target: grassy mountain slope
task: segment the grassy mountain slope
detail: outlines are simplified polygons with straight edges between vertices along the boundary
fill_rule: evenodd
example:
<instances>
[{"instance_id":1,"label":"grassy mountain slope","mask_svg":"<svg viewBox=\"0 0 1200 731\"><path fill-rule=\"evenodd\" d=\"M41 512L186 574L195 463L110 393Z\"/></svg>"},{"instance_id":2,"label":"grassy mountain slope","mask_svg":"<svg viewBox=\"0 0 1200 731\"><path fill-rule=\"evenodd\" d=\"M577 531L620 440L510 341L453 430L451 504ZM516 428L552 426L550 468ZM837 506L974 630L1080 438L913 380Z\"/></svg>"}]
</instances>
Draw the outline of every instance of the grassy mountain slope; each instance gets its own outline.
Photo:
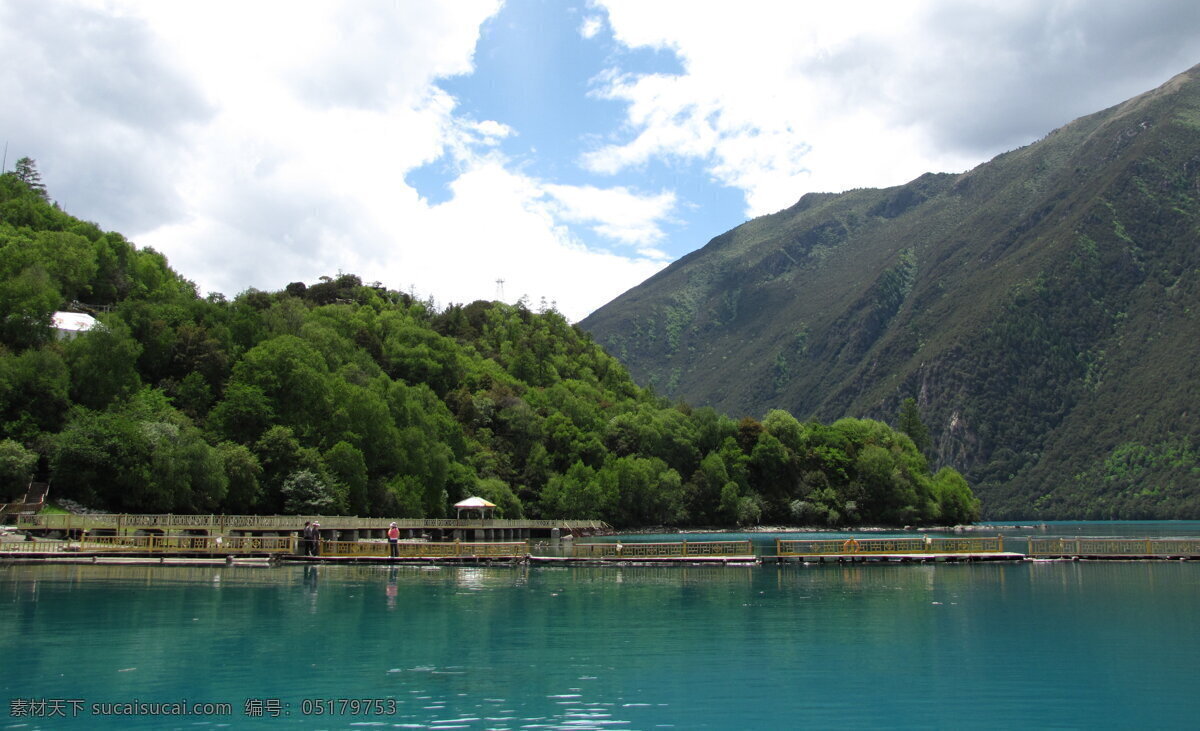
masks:
<instances>
[{"instance_id":1,"label":"grassy mountain slope","mask_svg":"<svg viewBox=\"0 0 1200 731\"><path fill-rule=\"evenodd\" d=\"M734 413L756 413L774 407L824 419L855 415L894 421L901 400L915 396L933 437L934 461L962 469L984 501L984 514L996 517L1200 517L1200 401L1196 392L1200 329L1196 324L1200 179L1200 66L1139 97L1068 124L1034 144L1000 156L962 175L926 175L896 188L806 195L793 207L734 228L601 309L580 324L629 367L635 379L665 394Z\"/></svg>"}]
</instances>

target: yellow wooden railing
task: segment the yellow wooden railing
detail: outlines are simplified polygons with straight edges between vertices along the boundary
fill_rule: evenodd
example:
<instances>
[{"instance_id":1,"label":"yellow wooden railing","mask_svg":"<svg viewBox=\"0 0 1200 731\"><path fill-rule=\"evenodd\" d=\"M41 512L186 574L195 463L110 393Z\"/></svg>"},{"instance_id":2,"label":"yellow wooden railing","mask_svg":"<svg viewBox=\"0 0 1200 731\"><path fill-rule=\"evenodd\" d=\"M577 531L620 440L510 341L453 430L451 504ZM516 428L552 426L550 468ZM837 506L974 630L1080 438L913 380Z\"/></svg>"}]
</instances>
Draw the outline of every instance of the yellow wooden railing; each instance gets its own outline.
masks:
<instances>
[{"instance_id":1,"label":"yellow wooden railing","mask_svg":"<svg viewBox=\"0 0 1200 731\"><path fill-rule=\"evenodd\" d=\"M7 542L0 542L0 553L57 553L66 550L75 550L74 544L58 541L11 541Z\"/></svg>"},{"instance_id":2,"label":"yellow wooden railing","mask_svg":"<svg viewBox=\"0 0 1200 731\"><path fill-rule=\"evenodd\" d=\"M296 552L296 540L291 537L267 537L235 536L231 537L207 536L142 535L138 536L95 536L85 535L78 542L78 550L82 552L123 552L217 554L261 553L284 554Z\"/></svg>"},{"instance_id":3,"label":"yellow wooden railing","mask_svg":"<svg viewBox=\"0 0 1200 731\"><path fill-rule=\"evenodd\" d=\"M17 516L15 525L20 528L54 530L86 530L181 529L223 532L242 530L299 530L306 521L319 521L323 529L354 530L376 529L385 531L393 521L402 529L458 528L495 529L554 529L589 531L611 530L611 526L600 520L452 519L363 518L351 516L236 515L187 514L38 514Z\"/></svg>"},{"instance_id":4,"label":"yellow wooden railing","mask_svg":"<svg viewBox=\"0 0 1200 731\"><path fill-rule=\"evenodd\" d=\"M403 542L396 544L397 557L404 558L470 557L522 557L528 554L528 544L523 542L470 543L456 542L436 542L411 543ZM322 541L319 548L319 555L323 557L391 557L390 544L382 542L358 542Z\"/></svg>"},{"instance_id":5,"label":"yellow wooden railing","mask_svg":"<svg viewBox=\"0 0 1200 731\"><path fill-rule=\"evenodd\" d=\"M861 538L806 540L776 539L776 556L880 555L901 554L971 554L1004 552L1003 537L946 538L919 537L915 538Z\"/></svg>"},{"instance_id":6,"label":"yellow wooden railing","mask_svg":"<svg viewBox=\"0 0 1200 731\"><path fill-rule=\"evenodd\" d=\"M0 543L0 553L121 552L133 553L170 553L226 555L233 554L287 554L299 552L297 539L292 536L95 535L85 534L77 541L17 541ZM776 539L776 555L785 557L816 556L930 554L980 554L1004 552L1002 536L958 538L924 538ZM1200 558L1200 538L1077 538L1029 537L1027 556L1177 557ZM741 541L638 543L580 543L564 550L567 556L602 558L678 558L716 556L753 556L752 541ZM397 543L397 555L402 558L464 557L477 556L520 557L529 554L528 542L469 543L465 542ZM391 556L388 542L320 541L321 557Z\"/></svg>"},{"instance_id":7,"label":"yellow wooden railing","mask_svg":"<svg viewBox=\"0 0 1200 731\"><path fill-rule=\"evenodd\" d=\"M576 557L617 558L676 558L718 556L754 556L751 540L737 541L695 542L686 541L661 543L577 543L572 550L572 555Z\"/></svg>"},{"instance_id":8,"label":"yellow wooden railing","mask_svg":"<svg viewBox=\"0 0 1200 731\"><path fill-rule=\"evenodd\" d=\"M1027 554L1033 556L1160 556L1200 557L1200 538L1148 538L1144 539L1080 537L1074 538L1050 538L1030 537Z\"/></svg>"}]
</instances>

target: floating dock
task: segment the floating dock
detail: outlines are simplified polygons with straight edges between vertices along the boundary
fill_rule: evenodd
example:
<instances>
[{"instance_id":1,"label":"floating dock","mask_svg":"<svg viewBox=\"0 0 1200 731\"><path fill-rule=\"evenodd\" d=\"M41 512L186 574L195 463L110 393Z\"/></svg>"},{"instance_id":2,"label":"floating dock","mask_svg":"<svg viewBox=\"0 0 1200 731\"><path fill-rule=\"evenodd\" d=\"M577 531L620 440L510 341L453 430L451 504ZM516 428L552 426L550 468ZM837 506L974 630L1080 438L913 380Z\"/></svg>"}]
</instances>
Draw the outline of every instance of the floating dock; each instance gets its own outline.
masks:
<instances>
[{"instance_id":1,"label":"floating dock","mask_svg":"<svg viewBox=\"0 0 1200 731\"><path fill-rule=\"evenodd\" d=\"M762 556L765 563L880 562L958 562L981 561L1018 561L1026 558L1025 554L1005 551L1003 537L937 538L924 536L912 538L851 538L836 540L803 540L775 539L776 551L774 556Z\"/></svg>"},{"instance_id":2,"label":"floating dock","mask_svg":"<svg viewBox=\"0 0 1200 731\"><path fill-rule=\"evenodd\" d=\"M888 562L905 563L913 563L943 562L950 563L990 561L1023 561L1028 557L1024 554L1013 552L961 553L944 553L838 554L775 556L765 555L761 557L761 562L778 564L795 563L884 563Z\"/></svg>"},{"instance_id":3,"label":"floating dock","mask_svg":"<svg viewBox=\"0 0 1200 731\"><path fill-rule=\"evenodd\" d=\"M759 562L750 540L690 542L685 540L677 542L645 543L628 543L616 542L576 544L570 548L570 555L556 556L530 556L531 563L559 565L595 564L660 565L683 564L716 564L753 565Z\"/></svg>"},{"instance_id":4,"label":"floating dock","mask_svg":"<svg viewBox=\"0 0 1200 731\"><path fill-rule=\"evenodd\" d=\"M1171 560L1200 558L1200 538L1137 538L1079 537L1071 538L1049 537L1039 538L1029 537L1028 557L1039 559L1122 560Z\"/></svg>"}]
</instances>

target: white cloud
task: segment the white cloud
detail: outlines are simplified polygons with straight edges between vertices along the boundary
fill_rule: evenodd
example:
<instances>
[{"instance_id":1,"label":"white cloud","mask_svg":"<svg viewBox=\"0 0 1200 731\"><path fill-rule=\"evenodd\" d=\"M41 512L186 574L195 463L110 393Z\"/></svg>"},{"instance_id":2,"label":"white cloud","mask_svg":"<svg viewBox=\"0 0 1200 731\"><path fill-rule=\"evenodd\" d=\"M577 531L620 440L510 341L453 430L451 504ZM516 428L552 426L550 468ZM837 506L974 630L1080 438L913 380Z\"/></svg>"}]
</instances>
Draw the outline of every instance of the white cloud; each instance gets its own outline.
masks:
<instances>
[{"instance_id":1,"label":"white cloud","mask_svg":"<svg viewBox=\"0 0 1200 731\"><path fill-rule=\"evenodd\" d=\"M268 290L343 270L432 297L443 303L493 297L496 278L504 278L511 300L523 293L556 301L562 312L576 320L664 266L666 259L591 251L575 240L563 223L583 219L548 195L543 182L512 170L495 146L518 131L494 120L475 120L459 115L455 100L434 84L442 75L468 72L480 24L496 8L490 3L478 3L465 13L417 2L401 24L384 12L355 20L364 27L390 24L391 36L365 31L341 57L325 46L325 27L347 23L325 15L324 5L291 20L289 42L256 60L255 35L247 30L214 69L198 67L207 54L201 43L183 54L219 109L216 121L203 130L199 148L210 151L179 171L185 198L192 203L191 218L144 233L138 240L169 253L174 265L207 288L232 293L251 285ZM433 206L403 181L408 171L443 157L457 170L450 200ZM654 224L643 212L620 220L615 209L593 217L599 227L625 224L622 235ZM403 47L410 39L428 48L388 62L380 45ZM169 15L162 19L164 34L182 33L200 20ZM311 84L300 70L323 65L333 68ZM634 207L640 199L621 190L614 199ZM322 62L309 62L308 41ZM348 80L354 92L340 90L339 77ZM377 79L364 71L383 63Z\"/></svg>"},{"instance_id":2,"label":"white cloud","mask_svg":"<svg viewBox=\"0 0 1200 731\"><path fill-rule=\"evenodd\" d=\"M557 203L556 211L561 219L569 222L590 223L600 235L623 244L637 245L642 247L662 241L665 235L659 224L663 220L669 218L677 199L673 192L665 191L653 196L639 195L623 187L603 189L592 186L574 186L547 184L543 188Z\"/></svg>"},{"instance_id":3,"label":"white cloud","mask_svg":"<svg viewBox=\"0 0 1200 731\"><path fill-rule=\"evenodd\" d=\"M495 279L504 279L508 300L524 295L556 302L560 311L575 321L626 289L631 288L666 265L666 259L639 254L632 257L596 251L579 244L560 220L559 199L547 200L548 189L570 196L562 186L547 186L534 179L507 169L497 160L479 160L452 183L452 199L431 208L411 206L393 220L389 239L406 242L401 250L376 249L362 269L364 278L416 283L418 288L435 296L442 303L493 297ZM427 276L406 280L408 272L426 272ZM631 195L626 202L637 201Z\"/></svg>"},{"instance_id":4,"label":"white cloud","mask_svg":"<svg viewBox=\"0 0 1200 731\"><path fill-rule=\"evenodd\" d=\"M64 202L87 198L95 204L92 210L67 209L98 220L98 210L128 230L181 214L186 204L171 186L170 174L189 135L212 119L215 110L181 67L163 57L164 45L143 21L110 15L92 8L27 0L0 1L0 99L0 126L10 150L9 162L25 154L36 159L53 196Z\"/></svg>"},{"instance_id":5,"label":"white cloud","mask_svg":"<svg viewBox=\"0 0 1200 731\"><path fill-rule=\"evenodd\" d=\"M880 13L864 13L858 5L842 4L819 11L805 3L687 4L687 12L669 3L643 4L605 1L616 39L629 45L673 49L685 66L683 75L611 75L601 87L603 95L628 103L628 122L635 135L627 142L605 146L585 156L585 163L596 172L613 172L660 157L690 157L704 160L716 181L744 191L748 215L760 215L788 206L807 190L841 190L849 187L899 183L920 173L911 173L912 162L962 166L963 160L937 155L914 129L888 129L886 119L857 111L861 106L845 98L846 90L830 83L811 66L859 40L905 27L892 4L878 6Z\"/></svg>"},{"instance_id":6,"label":"white cloud","mask_svg":"<svg viewBox=\"0 0 1200 731\"><path fill-rule=\"evenodd\" d=\"M492 145L498 144L499 141L514 134L514 130L508 126L493 120L487 120L473 124L473 129L479 135L481 140L487 144Z\"/></svg>"},{"instance_id":7,"label":"white cloud","mask_svg":"<svg viewBox=\"0 0 1200 731\"><path fill-rule=\"evenodd\" d=\"M0 0L0 17L9 19L0 35L0 94L23 102L0 112L0 124L34 111L29 133L48 127L34 142L52 193L68 211L117 230L168 255L174 268L206 290L234 294L250 287L270 289L343 271L450 302L492 297L498 276L507 280L506 292L553 299L564 314L577 319L666 265L666 258L645 246L663 237L656 223L669 213L671 195L640 197L628 191L550 185L522 173L499 153L498 145L520 132L498 121L465 117L438 81L471 71L481 25L499 10L498 0L444 3L361 4L350 13L337 4L285 2L97 2L53 3ZM450 200L433 206L404 181L408 171L444 158L457 173ZM622 254L587 249L566 226L583 223L615 241L644 246ZM603 203L603 210L583 214L584 197ZM22 59L44 59L23 69Z\"/></svg>"},{"instance_id":8,"label":"white cloud","mask_svg":"<svg viewBox=\"0 0 1200 731\"><path fill-rule=\"evenodd\" d=\"M937 1L832 3L768 2L596 0L605 9L615 40L629 47L674 51L685 69L681 75L611 73L598 79L599 95L627 103L628 136L589 153L583 161L594 172L613 173L659 159L701 159L717 182L743 190L749 216L787 207L805 192L900 184L925 172L962 170L1004 150L1023 144L1074 118L1151 88L1193 63L1200 50L1200 4L1170 0L1134 4L1115 0L1012 0L1006 3Z\"/></svg>"},{"instance_id":9,"label":"white cloud","mask_svg":"<svg viewBox=\"0 0 1200 731\"><path fill-rule=\"evenodd\" d=\"M584 18L580 27L579 32L582 38L587 39L593 39L603 28L603 20L600 16L590 15Z\"/></svg>"},{"instance_id":10,"label":"white cloud","mask_svg":"<svg viewBox=\"0 0 1200 731\"><path fill-rule=\"evenodd\" d=\"M341 4L297 1L0 0L0 99L0 126L10 143L10 157L35 157L52 194L66 210L166 253L177 270L207 290L272 289L342 271L432 295L442 302L490 298L500 277L510 295L552 298L569 317L580 317L665 266L666 230L695 207L670 188L644 194L635 183L537 179L528 169L561 170L566 160L540 166L504 158L505 142L531 132L472 116L440 85L449 77L473 72L480 28L499 11L499 0ZM1044 133L1075 116L1146 90L1200 56L1200 5L1193 0L949 2L810 3L596 0L577 27L585 40L606 31L626 47L666 49L681 60L683 74L636 74L616 68L596 78L593 92L625 104L625 126L583 159L591 170L607 175L666 160L700 161L713 181L743 191L749 214L790 206L805 191L901 183L927 170L955 170ZM450 199L435 206L404 181L408 172L437 161L454 174ZM606 241L607 250L588 249L578 232L590 230Z\"/></svg>"}]
</instances>

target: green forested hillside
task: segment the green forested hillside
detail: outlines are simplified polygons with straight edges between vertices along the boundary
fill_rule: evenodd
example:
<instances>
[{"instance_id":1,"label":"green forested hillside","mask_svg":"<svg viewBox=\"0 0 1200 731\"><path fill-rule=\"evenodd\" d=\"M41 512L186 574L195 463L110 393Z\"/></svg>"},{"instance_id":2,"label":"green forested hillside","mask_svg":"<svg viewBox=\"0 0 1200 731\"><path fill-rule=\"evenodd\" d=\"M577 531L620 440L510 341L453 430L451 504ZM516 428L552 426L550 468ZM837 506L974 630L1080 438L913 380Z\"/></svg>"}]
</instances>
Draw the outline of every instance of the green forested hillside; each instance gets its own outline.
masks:
<instances>
[{"instance_id":1,"label":"green forested hillside","mask_svg":"<svg viewBox=\"0 0 1200 731\"><path fill-rule=\"evenodd\" d=\"M1200 302L1200 71L1192 69L1151 92L1060 128L1032 145L1007 153L962 175L928 174L897 188L807 195L788 210L750 222L718 237L580 323L641 382L667 395L738 414L783 407L803 418L873 417L893 421L903 399L914 398L931 437L933 462L961 469L982 499L985 516L1003 518L1200 518L1200 326L1195 312Z\"/></svg>"},{"instance_id":2,"label":"green forested hillside","mask_svg":"<svg viewBox=\"0 0 1200 731\"><path fill-rule=\"evenodd\" d=\"M228 300L219 294L203 298L157 254L64 213L49 201L29 159L16 172L0 175L0 441L0 499L12 498L33 475L51 481L53 495L117 511L319 513L425 517L445 516L453 502L474 493L496 501L503 516L594 517L618 526L755 524L764 521L814 524L963 522L975 517L979 508L962 476L950 468L934 474L909 437L871 419L801 423L782 410L738 422L709 408L672 404L635 385L625 368L557 313L482 301L440 310L347 273L271 293L251 290ZM101 325L76 338L59 338L51 326L51 313L72 304L97 316Z\"/></svg>"}]
</instances>

